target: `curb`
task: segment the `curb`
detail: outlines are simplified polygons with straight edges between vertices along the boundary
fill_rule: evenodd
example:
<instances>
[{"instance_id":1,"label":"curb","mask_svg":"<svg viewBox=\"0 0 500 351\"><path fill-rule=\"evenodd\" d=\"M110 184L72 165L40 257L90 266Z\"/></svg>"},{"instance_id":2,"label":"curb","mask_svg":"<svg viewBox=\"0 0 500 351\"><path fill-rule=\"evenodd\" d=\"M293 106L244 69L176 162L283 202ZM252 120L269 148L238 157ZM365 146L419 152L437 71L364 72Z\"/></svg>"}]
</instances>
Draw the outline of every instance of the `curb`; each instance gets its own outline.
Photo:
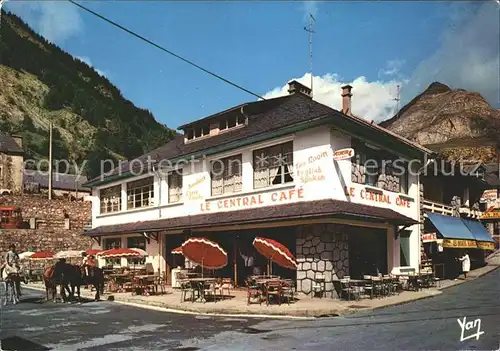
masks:
<instances>
[{"instance_id":1,"label":"curb","mask_svg":"<svg viewBox=\"0 0 500 351\"><path fill-rule=\"evenodd\" d=\"M500 265L487 265L493 268L491 268L491 269L481 273L473 277L469 280L461 280L456 282L456 283L446 287L440 288L438 288L438 290L443 291L461 284L469 282L474 280L478 278L491 273L500 268Z\"/></svg>"},{"instance_id":2,"label":"curb","mask_svg":"<svg viewBox=\"0 0 500 351\"><path fill-rule=\"evenodd\" d=\"M436 292L437 293L424 296L421 296L410 300L402 301L387 305L381 306L377 306L373 308L369 309L373 311L375 310L379 310L397 306L399 306L403 305L422 300L433 298L442 294L442 291L438 290L436 290Z\"/></svg>"}]
</instances>

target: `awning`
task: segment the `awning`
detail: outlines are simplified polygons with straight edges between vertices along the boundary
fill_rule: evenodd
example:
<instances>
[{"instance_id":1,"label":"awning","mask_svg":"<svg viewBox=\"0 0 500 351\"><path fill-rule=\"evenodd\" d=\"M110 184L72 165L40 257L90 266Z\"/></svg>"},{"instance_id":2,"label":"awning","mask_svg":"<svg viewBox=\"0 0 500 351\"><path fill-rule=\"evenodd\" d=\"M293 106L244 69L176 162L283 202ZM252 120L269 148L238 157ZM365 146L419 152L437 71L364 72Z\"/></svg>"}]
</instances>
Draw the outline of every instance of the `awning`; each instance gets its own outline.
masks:
<instances>
[{"instance_id":1,"label":"awning","mask_svg":"<svg viewBox=\"0 0 500 351\"><path fill-rule=\"evenodd\" d=\"M464 223L461 218L428 212L425 213L439 233L444 238L442 247L455 248L477 248L476 239L469 229Z\"/></svg>"},{"instance_id":2,"label":"awning","mask_svg":"<svg viewBox=\"0 0 500 351\"><path fill-rule=\"evenodd\" d=\"M495 250L495 242L481 222L463 219L461 219L476 239L478 247L485 250Z\"/></svg>"},{"instance_id":3,"label":"awning","mask_svg":"<svg viewBox=\"0 0 500 351\"><path fill-rule=\"evenodd\" d=\"M303 201L289 204L272 206L265 206L248 209L175 217L155 220L120 224L97 227L81 234L93 237L148 232L183 230L198 228L204 228L253 224L258 224L296 220L331 218L351 219L368 223L383 223L397 226L418 224L419 222L390 209L337 200L321 200L317 201Z\"/></svg>"}]
</instances>

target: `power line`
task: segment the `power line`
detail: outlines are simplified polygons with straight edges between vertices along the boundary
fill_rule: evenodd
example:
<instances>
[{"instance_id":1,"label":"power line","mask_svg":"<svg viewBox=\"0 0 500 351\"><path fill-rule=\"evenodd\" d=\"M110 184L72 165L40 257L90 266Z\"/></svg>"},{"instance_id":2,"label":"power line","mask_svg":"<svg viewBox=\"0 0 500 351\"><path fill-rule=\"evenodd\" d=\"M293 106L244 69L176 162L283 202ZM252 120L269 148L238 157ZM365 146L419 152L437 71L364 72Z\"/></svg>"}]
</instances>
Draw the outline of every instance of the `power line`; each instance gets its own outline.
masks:
<instances>
[{"instance_id":1,"label":"power line","mask_svg":"<svg viewBox=\"0 0 500 351\"><path fill-rule=\"evenodd\" d=\"M204 72L249 94L263 100L267 100L259 95L229 80L211 71L202 67L187 59L169 50L133 31L128 29L113 21L90 9L72 0L67 0L71 3L99 18L116 27L147 43L177 58L190 65L195 67Z\"/></svg>"}]
</instances>

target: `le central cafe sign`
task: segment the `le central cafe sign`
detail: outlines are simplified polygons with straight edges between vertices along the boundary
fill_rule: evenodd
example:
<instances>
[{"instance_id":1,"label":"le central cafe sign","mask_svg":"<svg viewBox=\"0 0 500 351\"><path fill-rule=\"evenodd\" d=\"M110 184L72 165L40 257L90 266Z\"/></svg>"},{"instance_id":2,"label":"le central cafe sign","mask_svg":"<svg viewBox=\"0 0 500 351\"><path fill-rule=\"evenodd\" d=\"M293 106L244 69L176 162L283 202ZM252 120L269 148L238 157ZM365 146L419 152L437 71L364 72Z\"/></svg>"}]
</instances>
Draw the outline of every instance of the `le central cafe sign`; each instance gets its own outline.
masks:
<instances>
[{"instance_id":1,"label":"le central cafe sign","mask_svg":"<svg viewBox=\"0 0 500 351\"><path fill-rule=\"evenodd\" d=\"M376 203L384 203L390 205L394 204L399 207L411 208L411 203L413 202L411 198L404 198L399 195L386 194L386 193L378 191L373 191L369 189L362 189L356 193L356 189L353 187L349 188L345 187L345 193L347 197L353 198L358 197L364 200Z\"/></svg>"},{"instance_id":2,"label":"le central cafe sign","mask_svg":"<svg viewBox=\"0 0 500 351\"><path fill-rule=\"evenodd\" d=\"M283 190L268 193L251 195L208 201L200 204L200 208L201 212L209 212L218 209L243 209L255 207L262 205L267 205L287 203L293 202L304 199L304 191L303 188Z\"/></svg>"}]
</instances>

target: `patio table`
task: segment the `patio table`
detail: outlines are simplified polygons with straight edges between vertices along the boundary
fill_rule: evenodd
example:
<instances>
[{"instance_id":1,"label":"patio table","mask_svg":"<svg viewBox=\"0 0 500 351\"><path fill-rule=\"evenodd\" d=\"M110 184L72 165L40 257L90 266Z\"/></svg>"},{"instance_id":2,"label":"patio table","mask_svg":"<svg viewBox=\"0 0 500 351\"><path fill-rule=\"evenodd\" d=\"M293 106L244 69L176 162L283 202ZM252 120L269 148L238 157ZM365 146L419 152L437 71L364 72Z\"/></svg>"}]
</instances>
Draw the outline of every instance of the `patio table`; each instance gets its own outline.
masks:
<instances>
[{"instance_id":1,"label":"patio table","mask_svg":"<svg viewBox=\"0 0 500 351\"><path fill-rule=\"evenodd\" d=\"M190 282L192 286L196 286L199 293L200 299L200 301L205 302L206 302L204 286L208 284L212 284L216 283L217 279L218 278L186 278L188 279L183 279L183 281L188 281Z\"/></svg>"}]
</instances>

